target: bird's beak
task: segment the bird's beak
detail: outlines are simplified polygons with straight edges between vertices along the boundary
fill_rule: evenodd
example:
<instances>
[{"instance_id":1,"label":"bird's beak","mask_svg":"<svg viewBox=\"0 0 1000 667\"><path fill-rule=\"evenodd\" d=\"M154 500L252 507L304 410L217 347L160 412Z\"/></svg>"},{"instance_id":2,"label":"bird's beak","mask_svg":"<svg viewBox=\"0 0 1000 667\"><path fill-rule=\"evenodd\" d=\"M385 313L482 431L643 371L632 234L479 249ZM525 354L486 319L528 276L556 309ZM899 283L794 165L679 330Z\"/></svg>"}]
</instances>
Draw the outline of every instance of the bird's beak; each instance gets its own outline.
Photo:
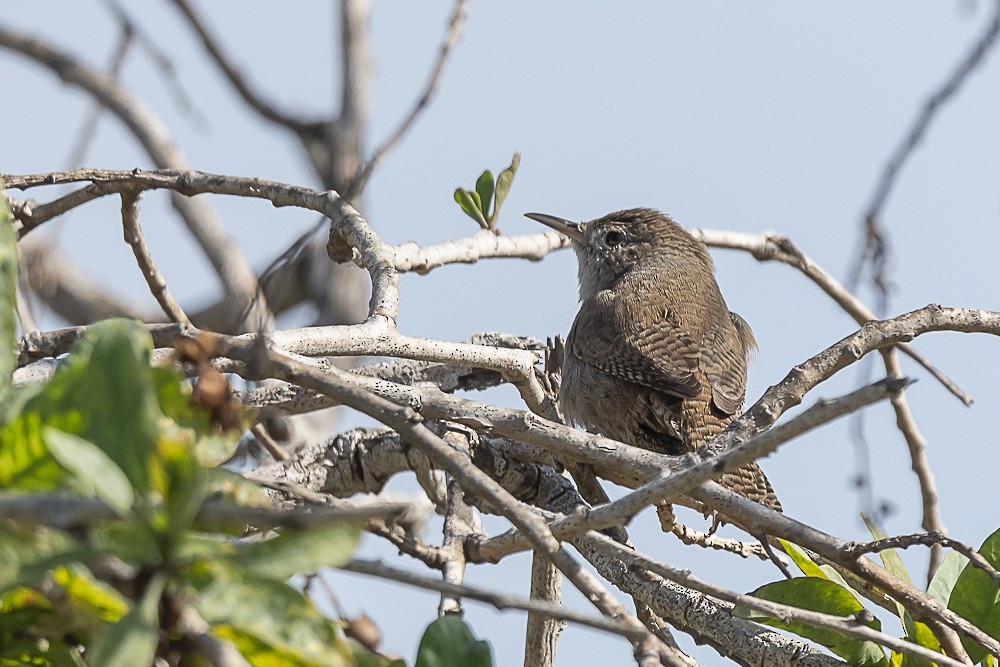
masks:
<instances>
[{"instance_id":1,"label":"bird's beak","mask_svg":"<svg viewBox=\"0 0 1000 667\"><path fill-rule=\"evenodd\" d=\"M572 222L552 215L537 213L526 213L525 216L564 234L576 243L585 244L585 237L580 223Z\"/></svg>"}]
</instances>

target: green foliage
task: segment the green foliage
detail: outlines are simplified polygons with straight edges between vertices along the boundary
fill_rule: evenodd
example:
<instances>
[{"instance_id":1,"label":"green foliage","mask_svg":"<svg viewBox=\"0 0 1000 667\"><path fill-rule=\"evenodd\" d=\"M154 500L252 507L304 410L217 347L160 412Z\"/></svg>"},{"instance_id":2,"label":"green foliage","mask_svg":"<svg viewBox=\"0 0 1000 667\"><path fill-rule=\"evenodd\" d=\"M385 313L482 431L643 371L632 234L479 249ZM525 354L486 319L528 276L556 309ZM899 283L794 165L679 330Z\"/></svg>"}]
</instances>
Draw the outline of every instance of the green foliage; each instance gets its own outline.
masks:
<instances>
[{"instance_id":1,"label":"green foliage","mask_svg":"<svg viewBox=\"0 0 1000 667\"><path fill-rule=\"evenodd\" d=\"M140 600L128 613L99 636L87 653L87 659L93 665L152 665L159 637L159 615L158 608L166 583L166 576L162 573L155 576L149 583Z\"/></svg>"},{"instance_id":2,"label":"green foliage","mask_svg":"<svg viewBox=\"0 0 1000 667\"><path fill-rule=\"evenodd\" d=\"M233 642L253 665L291 665L305 667L335 667L352 664L349 647L336 635L336 623L322 617L301 592L279 579L240 570L233 561L219 560L199 564L194 571L206 576L207 585L199 590L196 607L200 615L212 625L215 633Z\"/></svg>"},{"instance_id":3,"label":"green foliage","mask_svg":"<svg viewBox=\"0 0 1000 667\"><path fill-rule=\"evenodd\" d=\"M495 180L493 174L490 170L486 170L478 177L474 190L468 190L460 187L455 190L454 195L455 200L465 213L478 223L483 229L496 231L500 209L509 192L520 163L520 154L515 152L510 165L499 173Z\"/></svg>"},{"instance_id":4,"label":"green foliage","mask_svg":"<svg viewBox=\"0 0 1000 667\"><path fill-rule=\"evenodd\" d=\"M429 625L420 642L415 667L451 667L459 665L466 667L492 667L492 651L488 642L476 639L463 619L454 615L445 615Z\"/></svg>"},{"instance_id":5,"label":"green foliage","mask_svg":"<svg viewBox=\"0 0 1000 667\"><path fill-rule=\"evenodd\" d=\"M948 552L928 586L928 594L993 637L1000 640L1000 590L990 575L980 568L969 566L969 558L956 552ZM782 541L784 550L806 577L765 585L753 595L795 606L838 615L855 614L862 609L863 596L856 591L831 567L818 565L798 546ZM786 624L745 608L737 607L737 615L785 629L822 644L853 664L886 664L875 660L875 654L859 654L854 652L870 642L847 642L845 638L832 637L824 631L798 624ZM896 608L904 633L905 640L937 652L943 651L938 640L926 624L913 619L909 612L897 603ZM912 584L912 579L900 557L893 548L880 551L879 556L887 570L904 581ZM1000 568L1000 529L987 538L978 552L995 568ZM893 651L889 663L895 667L930 667L932 662ZM963 644L975 663L994 664L983 648L966 637L962 637ZM874 539L882 539L886 536L875 524L863 517Z\"/></svg>"},{"instance_id":6,"label":"green foliage","mask_svg":"<svg viewBox=\"0 0 1000 667\"><path fill-rule=\"evenodd\" d=\"M335 524L306 531L285 531L270 539L244 542L197 530L196 517L211 493L256 500L234 476L208 467L231 453L237 434L221 435L212 429L208 415L190 403L186 382L171 370L150 368L151 341L142 324L113 319L89 327L44 388L8 389L0 424L0 495L44 505L68 494L99 499L113 510L118 518L69 532L38 526L22 528L8 522L0 535L0 663L82 667L84 655L89 665L151 664L158 647L181 636L173 625L178 613L162 613L191 605L204 617L215 635L232 640L252 665L353 665L352 651L333 622L322 617L302 591L285 583L291 575L346 562L357 543L358 529ZM131 584L120 591L99 580L87 565L111 556L133 573Z\"/></svg>"},{"instance_id":7,"label":"green foliage","mask_svg":"<svg viewBox=\"0 0 1000 667\"><path fill-rule=\"evenodd\" d=\"M844 617L854 616L865 609L852 593L841 585L823 578L813 577L800 577L764 585L751 594L755 597L808 610ZM824 646L853 665L866 666L888 666L888 660L880 647L875 643L848 637L832 630L828 630L796 622L786 622L760 613L745 607L737 607L734 613L739 616L793 632ZM865 624L875 629L880 629L880 622L873 617Z\"/></svg>"},{"instance_id":8,"label":"green foliage","mask_svg":"<svg viewBox=\"0 0 1000 667\"><path fill-rule=\"evenodd\" d=\"M949 608L984 631L992 637L1000 639L1000 591L990 576L980 568L969 565L965 567L957 577L949 598ZM996 530L985 540L978 552L995 568L1000 567L1000 530ZM963 636L963 644L974 662L983 661L987 656L986 651Z\"/></svg>"}]
</instances>

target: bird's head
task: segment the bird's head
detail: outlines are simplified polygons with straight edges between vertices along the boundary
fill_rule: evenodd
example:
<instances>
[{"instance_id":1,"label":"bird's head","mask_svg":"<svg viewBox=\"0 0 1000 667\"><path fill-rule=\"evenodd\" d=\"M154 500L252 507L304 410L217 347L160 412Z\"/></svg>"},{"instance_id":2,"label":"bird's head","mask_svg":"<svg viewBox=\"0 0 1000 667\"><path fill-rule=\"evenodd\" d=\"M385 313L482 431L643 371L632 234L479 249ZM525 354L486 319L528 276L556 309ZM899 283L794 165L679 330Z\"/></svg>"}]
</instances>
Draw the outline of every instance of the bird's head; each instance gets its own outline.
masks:
<instances>
[{"instance_id":1,"label":"bird's head","mask_svg":"<svg viewBox=\"0 0 1000 667\"><path fill-rule=\"evenodd\" d=\"M665 214L649 208L638 208L614 212L589 222L577 223L546 214L528 213L524 215L569 236L577 255L581 299L589 298L598 292L611 287L624 275L631 271L658 267L668 269L679 266L693 266L713 272L712 261L704 245Z\"/></svg>"}]
</instances>

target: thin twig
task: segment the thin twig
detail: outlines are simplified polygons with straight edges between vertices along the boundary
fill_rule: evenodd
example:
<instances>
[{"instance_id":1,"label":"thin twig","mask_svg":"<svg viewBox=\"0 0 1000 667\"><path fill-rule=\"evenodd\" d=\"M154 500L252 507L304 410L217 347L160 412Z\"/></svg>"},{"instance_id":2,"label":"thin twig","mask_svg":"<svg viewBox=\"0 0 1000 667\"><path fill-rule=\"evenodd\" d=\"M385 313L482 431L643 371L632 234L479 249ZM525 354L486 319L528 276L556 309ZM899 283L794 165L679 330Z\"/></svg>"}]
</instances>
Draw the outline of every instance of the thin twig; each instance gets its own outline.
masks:
<instances>
[{"instance_id":1,"label":"thin twig","mask_svg":"<svg viewBox=\"0 0 1000 667\"><path fill-rule=\"evenodd\" d=\"M191 322L181 307L176 301L167 287L166 279L156 266L145 240L140 223L140 205L141 193L123 191L121 197L121 208L125 242L129 244L149 289L166 316L173 322L190 326Z\"/></svg>"},{"instance_id":2,"label":"thin twig","mask_svg":"<svg viewBox=\"0 0 1000 667\"><path fill-rule=\"evenodd\" d=\"M881 227L881 212L903 166L923 139L931 123L945 103L954 97L973 71L978 67L995 44L1000 33L1000 2L996 2L993 14L983 32L963 59L944 83L928 97L903 140L894 150L885 166L863 217L864 244L850 273L849 284L856 285L867 263L873 263L873 280L883 300L887 299L889 284L886 268L888 253L888 242Z\"/></svg>"},{"instance_id":3,"label":"thin twig","mask_svg":"<svg viewBox=\"0 0 1000 667\"><path fill-rule=\"evenodd\" d=\"M417 587L440 592L445 594L487 603L499 610L512 609L519 609L575 623L619 635L635 641L644 636L644 632L638 632L627 624L613 619L594 617L569 610L560 605L539 601L520 599L509 595L491 592L466 585L457 585L422 576L400 569L389 566L379 561L369 561L356 559L338 568L344 571L378 577Z\"/></svg>"},{"instance_id":4,"label":"thin twig","mask_svg":"<svg viewBox=\"0 0 1000 667\"><path fill-rule=\"evenodd\" d=\"M188 115L194 126L199 127L205 127L208 123L204 116L194 103L192 96L185 91L184 85L178 74L172 58L167 52L160 48L148 33L135 21L130 17L118 0L103 0L110 13L115 15L123 29L129 31L133 36L138 44L145 49L148 55L160 71L164 79L178 109L183 113Z\"/></svg>"},{"instance_id":5,"label":"thin twig","mask_svg":"<svg viewBox=\"0 0 1000 667\"><path fill-rule=\"evenodd\" d=\"M857 544L847 549L847 556L856 557L869 553L875 553L890 549L899 548L906 549L913 546L928 546L939 545L945 548L949 548L967 557L972 564L982 570L1000 587L1000 573L981 553L969 546L952 539L940 533L919 533L915 534L890 537L870 542Z\"/></svg>"},{"instance_id":6,"label":"thin twig","mask_svg":"<svg viewBox=\"0 0 1000 667\"><path fill-rule=\"evenodd\" d=\"M351 181L344 195L350 201L354 201L363 192L372 173L384 157L393 149L412 127L421 114L430 104L442 75L450 54L460 38L466 12L467 0L457 0L450 18L448 30L440 48L434 67L422 93L413 107L397 128L372 154L361 170Z\"/></svg>"},{"instance_id":7,"label":"thin twig","mask_svg":"<svg viewBox=\"0 0 1000 667\"><path fill-rule=\"evenodd\" d=\"M218 41L210 33L204 22L187 0L173 0L173 3L183 15L189 25L196 34L208 54L247 105L264 118L299 134L316 122L296 117L278 109L251 86L242 72L235 66L224 52Z\"/></svg>"},{"instance_id":8,"label":"thin twig","mask_svg":"<svg viewBox=\"0 0 1000 667\"><path fill-rule=\"evenodd\" d=\"M71 150L67 162L69 169L77 168L83 163L87 150L95 135L99 120L105 109L105 105L95 100L77 136L77 140ZM119 80L121 70L135 37L134 26L129 22L121 22L121 34L118 44L107 71L109 77L115 81Z\"/></svg>"}]
</instances>

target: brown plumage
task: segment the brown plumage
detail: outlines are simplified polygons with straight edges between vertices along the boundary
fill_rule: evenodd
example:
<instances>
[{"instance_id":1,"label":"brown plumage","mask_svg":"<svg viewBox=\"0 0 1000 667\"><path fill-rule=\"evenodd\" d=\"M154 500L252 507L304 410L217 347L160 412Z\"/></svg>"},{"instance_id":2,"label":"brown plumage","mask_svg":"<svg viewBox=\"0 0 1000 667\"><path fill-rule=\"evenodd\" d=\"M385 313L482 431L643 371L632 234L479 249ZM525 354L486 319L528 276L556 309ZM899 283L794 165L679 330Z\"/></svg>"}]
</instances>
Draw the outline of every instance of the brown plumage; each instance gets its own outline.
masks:
<instances>
[{"instance_id":1,"label":"brown plumage","mask_svg":"<svg viewBox=\"0 0 1000 667\"><path fill-rule=\"evenodd\" d=\"M701 447L727 427L744 403L748 360L756 346L750 327L740 316L729 311L716 283L713 264L705 246L663 213L650 209L629 209L579 224L542 214L526 214L570 237L578 258L581 306L567 339L560 402L567 420L621 442L669 454L680 454ZM719 482L754 501L780 511L781 507L763 471L754 463L722 477Z\"/></svg>"}]
</instances>

